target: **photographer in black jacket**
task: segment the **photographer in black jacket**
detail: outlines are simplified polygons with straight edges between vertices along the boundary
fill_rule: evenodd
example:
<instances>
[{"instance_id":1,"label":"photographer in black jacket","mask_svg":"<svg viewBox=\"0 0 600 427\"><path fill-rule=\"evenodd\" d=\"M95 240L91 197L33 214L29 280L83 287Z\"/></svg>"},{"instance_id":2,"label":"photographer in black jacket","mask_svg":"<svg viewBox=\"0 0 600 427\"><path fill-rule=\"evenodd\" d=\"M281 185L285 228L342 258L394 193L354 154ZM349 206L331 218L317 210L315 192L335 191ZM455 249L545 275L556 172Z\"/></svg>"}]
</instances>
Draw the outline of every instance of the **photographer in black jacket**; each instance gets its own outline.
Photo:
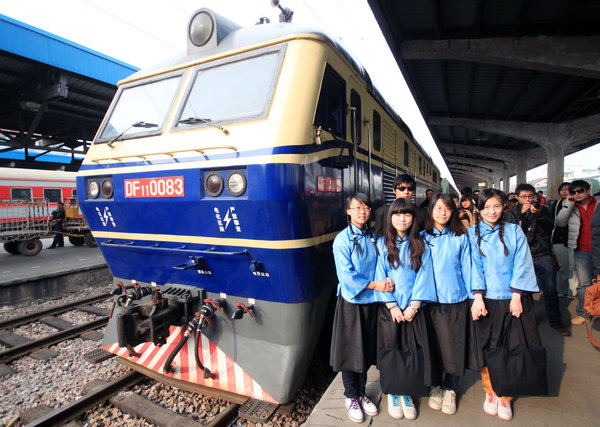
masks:
<instances>
[{"instance_id":1,"label":"photographer in black jacket","mask_svg":"<svg viewBox=\"0 0 600 427\"><path fill-rule=\"evenodd\" d=\"M556 277L552 259L552 249L551 236L554 225L554 220L549 210L536 199L535 188L529 184L519 184L515 191L519 202L511 211L507 211L505 219L520 225L527 238L532 257L538 285L543 292L547 316L551 327L564 336L570 335L569 331L563 326L560 315L556 285Z\"/></svg>"}]
</instances>

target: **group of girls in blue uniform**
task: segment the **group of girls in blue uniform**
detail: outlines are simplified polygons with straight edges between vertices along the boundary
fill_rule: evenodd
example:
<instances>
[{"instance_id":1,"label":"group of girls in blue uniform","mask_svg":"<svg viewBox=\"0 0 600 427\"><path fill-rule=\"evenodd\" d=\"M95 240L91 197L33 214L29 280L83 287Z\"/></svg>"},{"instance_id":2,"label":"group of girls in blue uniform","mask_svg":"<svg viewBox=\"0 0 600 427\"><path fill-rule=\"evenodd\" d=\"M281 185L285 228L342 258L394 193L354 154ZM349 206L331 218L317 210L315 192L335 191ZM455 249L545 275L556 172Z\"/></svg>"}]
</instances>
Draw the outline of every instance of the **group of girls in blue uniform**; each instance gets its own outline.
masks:
<instances>
[{"instance_id":1,"label":"group of girls in blue uniform","mask_svg":"<svg viewBox=\"0 0 600 427\"><path fill-rule=\"evenodd\" d=\"M378 409L365 394L367 371L372 364L378 366L382 391L387 395L388 413L395 418L416 419L417 413L412 397L429 395L429 407L447 414L456 413L456 393L458 382L466 369L481 369L482 381L486 395L483 408L486 413L508 420L512 419L511 396L496 396L493 390L483 356L484 349L497 347L504 329L516 327L516 322L510 322L511 316L520 317L528 344L540 345L530 293L538 291L532 260L526 238L519 227L502 219L506 196L498 190L485 189L478 198L479 221L466 230L460 220L456 204L448 194L436 194L429 205L423 230L417 222L415 206L407 199L397 199L390 205L384 235L378 238L369 228L370 202L365 195L358 193L348 199L346 209L348 227L335 237L333 249L339 283L331 346L331 366L342 375L346 407L351 421L362 422L365 414L375 416Z\"/></svg>"}]
</instances>

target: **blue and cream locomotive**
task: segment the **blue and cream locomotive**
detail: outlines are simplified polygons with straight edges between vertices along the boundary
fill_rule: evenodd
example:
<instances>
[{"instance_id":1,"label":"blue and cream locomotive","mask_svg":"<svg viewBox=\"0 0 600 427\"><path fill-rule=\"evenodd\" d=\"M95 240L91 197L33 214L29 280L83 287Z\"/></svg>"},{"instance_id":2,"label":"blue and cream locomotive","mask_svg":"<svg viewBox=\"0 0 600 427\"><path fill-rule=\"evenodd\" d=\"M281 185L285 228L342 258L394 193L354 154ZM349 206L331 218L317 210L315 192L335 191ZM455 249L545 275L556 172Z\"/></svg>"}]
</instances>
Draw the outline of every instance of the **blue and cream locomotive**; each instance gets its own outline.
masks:
<instances>
[{"instance_id":1,"label":"blue and cream locomotive","mask_svg":"<svg viewBox=\"0 0 600 427\"><path fill-rule=\"evenodd\" d=\"M115 297L115 305L102 346L122 358L122 362L158 379L166 376L181 387L210 393L211 388L276 403L288 402L304 379L336 281L331 245L336 234L344 228L344 198L358 190L370 195L376 208L391 196L393 176L406 172L416 177L420 191L441 186L438 170L412 137L408 128L375 91L364 69L337 43L323 33L284 23L242 28L207 9L199 9L188 22L188 52L153 69L141 71L123 81L78 174L77 183L80 205L117 283L124 284Z\"/></svg>"}]
</instances>

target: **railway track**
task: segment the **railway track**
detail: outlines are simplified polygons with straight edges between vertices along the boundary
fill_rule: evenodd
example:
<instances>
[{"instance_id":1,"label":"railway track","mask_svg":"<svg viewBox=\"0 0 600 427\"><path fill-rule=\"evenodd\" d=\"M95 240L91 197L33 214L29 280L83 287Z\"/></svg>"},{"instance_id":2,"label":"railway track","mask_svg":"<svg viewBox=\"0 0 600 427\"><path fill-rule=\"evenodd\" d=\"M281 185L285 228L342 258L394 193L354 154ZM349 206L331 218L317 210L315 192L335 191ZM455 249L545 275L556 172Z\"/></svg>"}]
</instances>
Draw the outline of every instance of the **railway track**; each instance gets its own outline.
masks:
<instances>
[{"instance_id":1,"label":"railway track","mask_svg":"<svg viewBox=\"0 0 600 427\"><path fill-rule=\"evenodd\" d=\"M0 322L0 330L2 330L19 326L50 316L63 313L80 307L84 307L99 302L103 301L111 297L111 293L106 293L69 303L60 305L21 316L8 319Z\"/></svg>"},{"instance_id":2,"label":"railway track","mask_svg":"<svg viewBox=\"0 0 600 427\"><path fill-rule=\"evenodd\" d=\"M100 295L61 305L0 322L0 344L9 348L0 352L0 363L6 363L35 351L81 335L99 328L107 324L109 318L107 310L92 306L91 304L103 301L110 297L110 293ZM40 338L32 340L14 333L10 329L38 321L60 331ZM78 310L101 317L82 324L74 324L54 316L72 310Z\"/></svg>"},{"instance_id":3,"label":"railway track","mask_svg":"<svg viewBox=\"0 0 600 427\"><path fill-rule=\"evenodd\" d=\"M241 404L231 403L208 423L202 423L168 410L137 394L130 391L117 396L121 392L148 378L142 374L132 370L118 378L99 387L82 397L27 424L26 427L37 427L61 425L73 420L85 412L103 403L108 401L122 411L143 419L156 426L190 426L227 427L235 425L240 418L238 412Z\"/></svg>"},{"instance_id":4,"label":"railway track","mask_svg":"<svg viewBox=\"0 0 600 427\"><path fill-rule=\"evenodd\" d=\"M82 379L90 376L94 382L102 378L114 378L130 366L119 358L120 369L115 368L115 359L90 370L83 362L74 361L84 359L90 362L86 352L90 348L86 341L77 340L72 343L64 343L49 351L57 351L60 357L53 358L57 362L46 362L42 372L48 372L53 379L49 382L44 381L45 387L36 387L37 381L34 376L21 380L27 373L36 371L36 353L30 358L15 361L16 369L11 375L18 378L12 382L16 396L21 395L22 409L15 406L2 414L6 423L9 415L18 419L20 413L40 405L46 407L20 420L25 425L61 425L73 419L85 420L93 425L102 425L108 422L117 425L131 425L132 417L138 422L145 420L152 425L194 425L199 423L216 427L237 425L246 421L264 423L268 419L254 420L243 411L247 405L244 398L238 395L236 399L229 396L204 393L200 390L181 390L178 384L164 383L160 385L150 380L135 386L134 391L120 392L147 377L147 374L130 373L128 377L121 377L83 397L80 389L87 381ZM42 347L79 335L89 328L99 327L107 321L103 317L42 338L26 345L18 346L0 352L0 362L11 360ZM108 298L109 293L95 297L65 304L17 318L13 318L0 322L0 328L9 329L50 318L54 315L88 306ZM278 411L269 415L276 425L282 425L283 419L290 419L292 410L281 406ZM29 399L18 384L30 384L33 388L29 395L37 398ZM81 317L89 317L80 313L62 317L78 323ZM37 323L20 330L33 337L28 328L38 328ZM51 414L41 410L52 411L47 405L53 407L64 406ZM103 376L93 375L92 372L106 372ZM59 391L63 383L67 387L65 391ZM72 352L74 359L64 359ZM18 402L17 398L11 398L6 401ZM35 421L30 421L42 414L46 414ZM98 315L98 307L94 307L94 314ZM53 397L53 393L67 398ZM111 405L101 405L108 400ZM180 392L187 396L180 398ZM253 404L265 402L247 402ZM43 324L38 329L43 330Z\"/></svg>"}]
</instances>

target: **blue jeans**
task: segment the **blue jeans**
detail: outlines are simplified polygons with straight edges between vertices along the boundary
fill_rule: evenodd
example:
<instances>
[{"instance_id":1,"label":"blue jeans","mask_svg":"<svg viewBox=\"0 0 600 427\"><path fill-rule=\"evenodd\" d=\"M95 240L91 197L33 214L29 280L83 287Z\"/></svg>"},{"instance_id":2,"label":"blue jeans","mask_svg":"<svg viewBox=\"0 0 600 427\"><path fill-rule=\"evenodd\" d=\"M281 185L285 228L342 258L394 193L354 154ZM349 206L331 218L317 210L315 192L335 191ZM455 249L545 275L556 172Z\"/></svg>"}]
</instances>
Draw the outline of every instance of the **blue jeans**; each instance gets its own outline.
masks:
<instances>
[{"instance_id":1,"label":"blue jeans","mask_svg":"<svg viewBox=\"0 0 600 427\"><path fill-rule=\"evenodd\" d=\"M546 311L549 322L551 326L562 326L559 308L556 284L556 276L551 256L547 255L548 256L534 257L533 262L538 285L543 293Z\"/></svg>"},{"instance_id":2,"label":"blue jeans","mask_svg":"<svg viewBox=\"0 0 600 427\"><path fill-rule=\"evenodd\" d=\"M591 285L593 277L593 262L592 253L575 249L574 253L575 269L579 283L577 289L577 295L578 301L576 309L577 316L585 317L583 308L584 306L585 292L587 287Z\"/></svg>"},{"instance_id":3,"label":"blue jeans","mask_svg":"<svg viewBox=\"0 0 600 427\"><path fill-rule=\"evenodd\" d=\"M562 295L572 295L569 286L570 266L569 259L569 250L566 246L561 243L557 244L553 244L553 251L555 255L559 265L559 269L556 273L556 278L557 292Z\"/></svg>"},{"instance_id":4,"label":"blue jeans","mask_svg":"<svg viewBox=\"0 0 600 427\"><path fill-rule=\"evenodd\" d=\"M342 379L345 391L344 392L344 396L351 399L357 399L365 395L365 391L367 378L367 373L360 373L349 371L342 371Z\"/></svg>"}]
</instances>

